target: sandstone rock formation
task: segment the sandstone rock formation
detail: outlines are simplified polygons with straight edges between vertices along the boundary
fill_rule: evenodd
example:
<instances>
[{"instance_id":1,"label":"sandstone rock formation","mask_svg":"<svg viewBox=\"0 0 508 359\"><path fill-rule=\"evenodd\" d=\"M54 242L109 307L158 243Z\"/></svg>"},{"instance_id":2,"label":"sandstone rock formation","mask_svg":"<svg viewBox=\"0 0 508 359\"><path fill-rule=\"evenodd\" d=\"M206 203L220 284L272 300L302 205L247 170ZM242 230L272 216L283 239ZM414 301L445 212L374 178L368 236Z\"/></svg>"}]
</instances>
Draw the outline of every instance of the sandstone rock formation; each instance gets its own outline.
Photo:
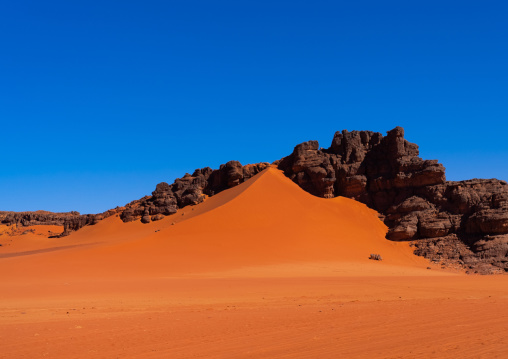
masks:
<instances>
[{"instance_id":1,"label":"sandstone rock formation","mask_svg":"<svg viewBox=\"0 0 508 359\"><path fill-rule=\"evenodd\" d=\"M390 228L386 238L393 240L415 241L416 253L427 257L432 260L460 264L476 272L485 273L508 270L508 186L506 182L497 180L472 180L456 182L446 181L444 167L435 160L424 160L418 157L418 146L404 139L404 131L400 126L383 135L369 131L336 132L329 149L320 149L317 141L309 141L296 146L293 153L278 163L279 168L302 188L315 195L327 198L341 195L361 201L382 214L384 222Z\"/></svg>"}]
</instances>

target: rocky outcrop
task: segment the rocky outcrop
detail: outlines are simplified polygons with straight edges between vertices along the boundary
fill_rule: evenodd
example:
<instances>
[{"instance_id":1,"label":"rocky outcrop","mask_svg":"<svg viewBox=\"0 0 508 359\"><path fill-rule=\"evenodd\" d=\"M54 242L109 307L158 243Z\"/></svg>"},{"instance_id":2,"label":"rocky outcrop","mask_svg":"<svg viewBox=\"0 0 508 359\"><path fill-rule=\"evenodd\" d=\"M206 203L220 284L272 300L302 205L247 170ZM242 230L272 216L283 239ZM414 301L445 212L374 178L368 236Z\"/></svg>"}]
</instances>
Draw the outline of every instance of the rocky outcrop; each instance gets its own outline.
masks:
<instances>
[{"instance_id":1,"label":"rocky outcrop","mask_svg":"<svg viewBox=\"0 0 508 359\"><path fill-rule=\"evenodd\" d=\"M445 179L444 167L436 161L424 161L418 157L418 147L404 139L404 130L398 126L384 137L380 134L369 131L337 132L334 137L330 149L320 149L317 141L309 141L296 146L292 154L280 161L279 168L304 189L318 196L329 198L337 196L343 196L357 199L382 212L386 211L393 204L411 196L416 188L426 186L444 183Z\"/></svg>"},{"instance_id":2,"label":"rocky outcrop","mask_svg":"<svg viewBox=\"0 0 508 359\"><path fill-rule=\"evenodd\" d=\"M154 220L160 220L165 216L173 214L180 208L190 205L194 205L203 201L206 196L212 196L226 189L236 186L260 172L268 167L270 163L261 163L242 166L240 162L236 161L231 161L220 166L219 170L213 170L208 167L195 170L192 175L188 174L181 178L176 179L172 185L164 182L158 184L151 196L147 196L139 200L133 201L120 210L120 218L125 222L141 219L144 224Z\"/></svg>"},{"instance_id":3,"label":"rocky outcrop","mask_svg":"<svg viewBox=\"0 0 508 359\"><path fill-rule=\"evenodd\" d=\"M120 206L102 213L96 214L91 214L79 215L67 218L65 220L63 224L63 233L59 236L68 236L71 232L76 231L81 228L87 225L93 225L97 223L101 220L114 215L118 214L120 210Z\"/></svg>"},{"instance_id":4,"label":"rocky outcrop","mask_svg":"<svg viewBox=\"0 0 508 359\"><path fill-rule=\"evenodd\" d=\"M66 219L73 218L79 216L79 212L69 212L57 213L45 211L21 212L0 211L0 223L6 225L11 225L15 224L19 226L48 225L63 225Z\"/></svg>"},{"instance_id":5,"label":"rocky outcrop","mask_svg":"<svg viewBox=\"0 0 508 359\"><path fill-rule=\"evenodd\" d=\"M370 131L336 132L329 149L320 148L317 141L309 141L296 146L292 154L282 159L278 164L285 174L305 190L315 195L327 198L343 196L355 199L380 212L385 223L389 228L387 239L399 241L415 241L416 253L434 260L463 265L472 272L485 273L501 270L508 271L508 261L506 255L508 228L508 186L505 181L477 179L457 182L446 181L444 167L435 160L424 160L419 157L418 146L404 139L404 131L400 126L388 132L386 136Z\"/></svg>"},{"instance_id":6,"label":"rocky outcrop","mask_svg":"<svg viewBox=\"0 0 508 359\"><path fill-rule=\"evenodd\" d=\"M117 213L117 209L113 209L99 214L90 214L82 215L78 212L75 211L58 213L46 211L22 212L16 212L0 211L0 223L4 225L15 225L18 227L25 227L37 225L54 225L63 227L62 232L59 236L65 236L72 232L81 228L86 225L92 225L105 218Z\"/></svg>"}]
</instances>

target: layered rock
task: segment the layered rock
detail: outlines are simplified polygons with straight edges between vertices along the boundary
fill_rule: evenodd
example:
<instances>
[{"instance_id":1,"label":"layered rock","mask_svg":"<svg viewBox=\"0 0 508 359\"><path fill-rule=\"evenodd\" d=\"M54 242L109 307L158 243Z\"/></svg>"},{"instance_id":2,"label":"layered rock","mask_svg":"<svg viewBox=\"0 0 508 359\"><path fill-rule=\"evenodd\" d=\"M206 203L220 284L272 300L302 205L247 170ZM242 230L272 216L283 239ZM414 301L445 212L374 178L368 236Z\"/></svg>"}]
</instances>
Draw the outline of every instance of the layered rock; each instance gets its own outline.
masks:
<instances>
[{"instance_id":1,"label":"layered rock","mask_svg":"<svg viewBox=\"0 0 508 359\"><path fill-rule=\"evenodd\" d=\"M286 175L308 192L321 197L330 198L338 195L355 199L380 212L385 223L389 228L387 238L393 240L416 241L416 253L435 260L458 263L476 272L486 273L500 269L508 271L505 234L508 234L508 187L505 181L477 179L457 182L446 181L444 167L435 160L424 160L419 157L418 146L404 139L404 131L400 126L388 132L386 136L370 131L336 132L329 149L320 148L317 141L309 141L296 146L292 154L281 160L278 165Z\"/></svg>"}]
</instances>

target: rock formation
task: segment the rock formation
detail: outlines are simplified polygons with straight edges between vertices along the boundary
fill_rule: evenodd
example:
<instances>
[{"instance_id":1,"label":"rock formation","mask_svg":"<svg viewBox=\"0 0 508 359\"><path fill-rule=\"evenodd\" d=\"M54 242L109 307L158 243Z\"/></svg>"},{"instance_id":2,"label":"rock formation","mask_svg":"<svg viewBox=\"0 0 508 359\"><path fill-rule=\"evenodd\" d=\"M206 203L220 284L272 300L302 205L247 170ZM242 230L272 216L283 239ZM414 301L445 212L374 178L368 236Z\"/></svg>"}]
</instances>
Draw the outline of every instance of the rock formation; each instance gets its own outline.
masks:
<instances>
[{"instance_id":1,"label":"rock formation","mask_svg":"<svg viewBox=\"0 0 508 359\"><path fill-rule=\"evenodd\" d=\"M26 227L36 225L52 225L63 226L63 231L61 236L64 236L87 225L95 224L100 220L109 216L117 213L117 209L113 209L99 214L90 214L82 215L76 211L56 213L47 211L18 212L6 211L0 211L0 224L7 225L15 225L19 227Z\"/></svg>"},{"instance_id":2,"label":"rock formation","mask_svg":"<svg viewBox=\"0 0 508 359\"><path fill-rule=\"evenodd\" d=\"M26 212L22 212L0 211L0 223L3 224L11 225L15 224L19 226L46 225L63 225L65 219L77 216L79 216L79 212L74 212L56 213L45 211Z\"/></svg>"},{"instance_id":3,"label":"rock formation","mask_svg":"<svg viewBox=\"0 0 508 359\"><path fill-rule=\"evenodd\" d=\"M497 180L473 180L456 182L446 181L444 167L435 160L424 160L418 157L418 146L404 139L404 130L398 127L383 135L369 131L337 132L329 149L320 149L317 141L309 141L296 146L292 154L279 161L278 166L284 173L305 190L317 196L328 198L340 195L358 200L379 212L389 229L387 239L399 241L415 241L416 253L438 262L459 264L475 272L485 273L508 270L508 186L506 182Z\"/></svg>"}]
</instances>

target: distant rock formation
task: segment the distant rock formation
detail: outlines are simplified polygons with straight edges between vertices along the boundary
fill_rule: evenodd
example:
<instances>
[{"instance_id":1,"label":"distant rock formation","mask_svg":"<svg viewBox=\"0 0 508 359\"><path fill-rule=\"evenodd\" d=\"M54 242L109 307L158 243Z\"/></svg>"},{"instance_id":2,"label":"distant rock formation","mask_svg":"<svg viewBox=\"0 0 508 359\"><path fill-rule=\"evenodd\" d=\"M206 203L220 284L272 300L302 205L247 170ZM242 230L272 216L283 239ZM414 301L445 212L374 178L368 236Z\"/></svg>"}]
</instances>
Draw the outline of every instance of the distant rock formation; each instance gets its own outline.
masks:
<instances>
[{"instance_id":1,"label":"distant rock formation","mask_svg":"<svg viewBox=\"0 0 508 359\"><path fill-rule=\"evenodd\" d=\"M7 225L15 225L19 227L26 227L36 225L55 225L64 227L61 236L64 236L86 225L96 224L100 220L118 212L114 209L98 214L90 214L82 215L78 212L74 211L68 212L62 212L58 213L46 211L30 211L22 212L0 211L0 224Z\"/></svg>"},{"instance_id":2,"label":"distant rock formation","mask_svg":"<svg viewBox=\"0 0 508 359\"><path fill-rule=\"evenodd\" d=\"M415 241L416 253L437 262L458 264L480 274L508 270L508 184L499 180L472 180L456 182L446 181L444 167L435 160L424 160L419 157L418 146L404 139L404 131L400 126L383 135L369 131L336 132L329 149L320 149L317 141L305 142L296 146L292 154L278 162L278 166L290 178L305 190L317 196L328 198L342 196L358 200L381 213L385 224L390 228L386 238L397 241Z\"/></svg>"},{"instance_id":3,"label":"distant rock formation","mask_svg":"<svg viewBox=\"0 0 508 359\"><path fill-rule=\"evenodd\" d=\"M71 211L73 212L67 212L57 213L45 211L20 212L4 211L0 211L0 224L11 225L16 225L22 227L37 225L54 225L63 226L66 221L80 216L79 212Z\"/></svg>"}]
</instances>

